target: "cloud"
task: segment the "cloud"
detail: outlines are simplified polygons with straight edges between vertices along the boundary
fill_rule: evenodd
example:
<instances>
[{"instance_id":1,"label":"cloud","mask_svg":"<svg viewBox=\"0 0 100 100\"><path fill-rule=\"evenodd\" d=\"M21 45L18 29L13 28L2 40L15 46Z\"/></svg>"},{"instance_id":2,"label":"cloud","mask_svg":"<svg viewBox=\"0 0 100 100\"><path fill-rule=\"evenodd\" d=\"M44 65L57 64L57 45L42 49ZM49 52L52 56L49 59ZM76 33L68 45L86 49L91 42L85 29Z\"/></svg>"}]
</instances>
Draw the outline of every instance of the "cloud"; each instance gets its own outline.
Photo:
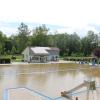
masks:
<instances>
[{"instance_id":1,"label":"cloud","mask_svg":"<svg viewBox=\"0 0 100 100\"><path fill-rule=\"evenodd\" d=\"M17 29L16 28L8 27L0 27L0 31L2 31L5 35L10 36L17 33Z\"/></svg>"},{"instance_id":2,"label":"cloud","mask_svg":"<svg viewBox=\"0 0 100 100\"><path fill-rule=\"evenodd\" d=\"M71 27L66 27L68 28L61 28L57 29L58 33L66 33L64 32L71 34L74 32L75 32L76 29L75 29Z\"/></svg>"},{"instance_id":3,"label":"cloud","mask_svg":"<svg viewBox=\"0 0 100 100\"><path fill-rule=\"evenodd\" d=\"M86 31L87 31L91 30L96 33L100 32L94 27L96 26L88 26L83 29Z\"/></svg>"},{"instance_id":4,"label":"cloud","mask_svg":"<svg viewBox=\"0 0 100 100\"><path fill-rule=\"evenodd\" d=\"M78 32L83 31L80 35L85 31L89 29L94 29L92 30L99 31L93 26L89 26L89 24L94 23L92 24L99 25L100 23L100 12L99 14L100 5L99 7L100 1L98 0L0 0L0 21L6 22L9 23L15 22L16 23L24 22L27 23L36 23L59 26L62 26L62 29L60 28L56 30L62 31L66 31L71 32L76 31ZM12 29L12 32L14 27L12 24L10 27L6 26L10 29L6 29L7 30ZM0 23L2 26L3 24L4 23ZM3 28L1 29L5 29L6 28ZM12 33L14 33L13 31Z\"/></svg>"},{"instance_id":5,"label":"cloud","mask_svg":"<svg viewBox=\"0 0 100 100\"><path fill-rule=\"evenodd\" d=\"M100 31L100 25L90 24L86 26L78 28L74 27L67 27L56 25L54 25L46 24L46 27L50 29L50 35L52 32L52 34L56 32L57 31L59 33L65 33L65 32L69 34L71 34L75 32L81 37L82 37L86 36L88 31L91 30L95 32L95 33L99 33ZM21 22L6 22L0 21L0 30L5 34L8 36L11 36L12 34L16 34L18 30L18 28ZM35 23L26 22L24 23L29 26L27 27L31 30L32 30L36 27L41 25L43 24Z\"/></svg>"},{"instance_id":6,"label":"cloud","mask_svg":"<svg viewBox=\"0 0 100 100\"><path fill-rule=\"evenodd\" d=\"M87 25L91 22L92 23L100 23L99 17L100 19L100 14L98 13L100 8L99 4L99 0L65 0L7 0L1 0L0 5L0 19L8 21L22 21L31 22L42 23L55 25L59 25L69 27L74 27L79 28L83 27Z\"/></svg>"},{"instance_id":7,"label":"cloud","mask_svg":"<svg viewBox=\"0 0 100 100\"><path fill-rule=\"evenodd\" d=\"M65 32L69 34L71 34L75 32L81 37L83 37L87 35L87 32L91 30L92 31L97 34L100 32L100 28L99 26L100 26L100 25L98 25L91 24L86 26L85 26L81 28L70 27L66 27L60 28L57 29L58 33L65 33ZM98 28L98 27L99 27L99 28Z\"/></svg>"}]
</instances>

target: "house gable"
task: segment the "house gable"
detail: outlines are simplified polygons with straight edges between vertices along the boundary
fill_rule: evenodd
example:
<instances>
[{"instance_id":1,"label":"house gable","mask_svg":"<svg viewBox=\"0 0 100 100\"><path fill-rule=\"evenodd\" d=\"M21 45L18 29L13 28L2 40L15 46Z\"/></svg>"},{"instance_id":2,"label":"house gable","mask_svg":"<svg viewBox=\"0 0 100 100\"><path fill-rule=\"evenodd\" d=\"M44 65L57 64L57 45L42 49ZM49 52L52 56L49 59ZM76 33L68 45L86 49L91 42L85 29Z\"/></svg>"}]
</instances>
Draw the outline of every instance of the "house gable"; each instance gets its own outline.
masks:
<instances>
[{"instance_id":1,"label":"house gable","mask_svg":"<svg viewBox=\"0 0 100 100\"><path fill-rule=\"evenodd\" d=\"M58 48L44 47L27 47L22 53L24 56L24 60L29 62L33 61L36 62L40 62L53 61L58 61L59 55L59 49Z\"/></svg>"}]
</instances>

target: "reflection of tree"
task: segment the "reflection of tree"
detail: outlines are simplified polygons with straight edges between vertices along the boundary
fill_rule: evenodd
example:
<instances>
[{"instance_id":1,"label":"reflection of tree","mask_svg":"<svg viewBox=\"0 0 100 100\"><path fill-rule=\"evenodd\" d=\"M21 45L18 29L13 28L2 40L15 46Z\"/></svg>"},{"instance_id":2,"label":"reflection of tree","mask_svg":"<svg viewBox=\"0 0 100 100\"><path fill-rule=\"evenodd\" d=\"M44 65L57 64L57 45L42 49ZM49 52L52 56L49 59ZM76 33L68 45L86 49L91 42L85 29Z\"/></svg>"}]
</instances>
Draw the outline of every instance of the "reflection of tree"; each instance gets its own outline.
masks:
<instances>
[{"instance_id":1,"label":"reflection of tree","mask_svg":"<svg viewBox=\"0 0 100 100\"><path fill-rule=\"evenodd\" d=\"M22 74L24 75L17 75L17 81L19 86L26 86L27 85L29 76L26 74Z\"/></svg>"},{"instance_id":2,"label":"reflection of tree","mask_svg":"<svg viewBox=\"0 0 100 100\"><path fill-rule=\"evenodd\" d=\"M57 73L59 77L62 77L67 75L69 73L66 71L58 71Z\"/></svg>"},{"instance_id":3,"label":"reflection of tree","mask_svg":"<svg viewBox=\"0 0 100 100\"><path fill-rule=\"evenodd\" d=\"M74 77L78 74L78 66L77 68L78 65L74 63L75 64L71 63L60 63L59 66L59 70L58 68L59 72L58 72L60 77L60 75L63 76L64 76L68 74Z\"/></svg>"},{"instance_id":4,"label":"reflection of tree","mask_svg":"<svg viewBox=\"0 0 100 100\"><path fill-rule=\"evenodd\" d=\"M0 81L2 81L4 79L5 75L5 73L4 68L0 67Z\"/></svg>"},{"instance_id":5,"label":"reflection of tree","mask_svg":"<svg viewBox=\"0 0 100 100\"><path fill-rule=\"evenodd\" d=\"M67 69L64 70L64 69L60 71L59 71L56 73L60 76L58 77L64 77L68 75L74 78L79 74L76 68L76 70L70 70L69 68Z\"/></svg>"},{"instance_id":6,"label":"reflection of tree","mask_svg":"<svg viewBox=\"0 0 100 100\"><path fill-rule=\"evenodd\" d=\"M92 68L94 69L90 69L82 70L82 71L85 75L93 77L100 77L100 69L96 68Z\"/></svg>"},{"instance_id":7,"label":"reflection of tree","mask_svg":"<svg viewBox=\"0 0 100 100\"><path fill-rule=\"evenodd\" d=\"M24 86L27 85L29 77L29 74L28 76L26 69L27 71L26 66L16 66L18 67L17 72L18 76L17 74L16 79L18 83L18 85ZM25 75L25 73L26 73L26 74Z\"/></svg>"},{"instance_id":8,"label":"reflection of tree","mask_svg":"<svg viewBox=\"0 0 100 100\"><path fill-rule=\"evenodd\" d=\"M45 88L47 84L45 83L48 81L49 77L49 73L45 74L47 73L38 73L31 76L31 82L33 83L30 83L34 85L31 85L35 88L39 89L43 88L44 89Z\"/></svg>"},{"instance_id":9,"label":"reflection of tree","mask_svg":"<svg viewBox=\"0 0 100 100\"><path fill-rule=\"evenodd\" d=\"M78 69L75 70L67 72L74 78L77 77L77 76L79 73Z\"/></svg>"}]
</instances>

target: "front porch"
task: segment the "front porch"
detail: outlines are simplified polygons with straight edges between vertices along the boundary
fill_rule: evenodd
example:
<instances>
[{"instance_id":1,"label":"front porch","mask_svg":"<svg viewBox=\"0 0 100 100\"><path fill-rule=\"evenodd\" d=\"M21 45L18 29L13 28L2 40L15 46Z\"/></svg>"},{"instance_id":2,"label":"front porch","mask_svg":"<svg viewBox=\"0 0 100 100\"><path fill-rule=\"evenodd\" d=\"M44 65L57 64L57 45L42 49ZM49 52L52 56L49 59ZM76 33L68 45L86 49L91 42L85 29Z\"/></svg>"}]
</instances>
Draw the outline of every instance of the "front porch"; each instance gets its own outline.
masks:
<instances>
[{"instance_id":1,"label":"front porch","mask_svg":"<svg viewBox=\"0 0 100 100\"><path fill-rule=\"evenodd\" d=\"M48 62L48 58L47 60L48 57L44 55L45 56L41 55L43 56L38 55L40 56L35 55L37 56L30 56L30 62L37 63L43 63Z\"/></svg>"}]
</instances>

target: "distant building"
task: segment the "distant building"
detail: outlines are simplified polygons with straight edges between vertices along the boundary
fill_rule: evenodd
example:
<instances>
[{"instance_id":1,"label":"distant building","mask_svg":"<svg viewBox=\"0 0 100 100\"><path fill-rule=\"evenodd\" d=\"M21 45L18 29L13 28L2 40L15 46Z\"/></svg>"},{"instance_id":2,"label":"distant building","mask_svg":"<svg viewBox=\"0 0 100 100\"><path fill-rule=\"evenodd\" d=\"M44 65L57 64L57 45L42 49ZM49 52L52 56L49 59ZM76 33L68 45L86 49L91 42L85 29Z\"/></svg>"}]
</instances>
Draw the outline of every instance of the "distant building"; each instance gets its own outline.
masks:
<instances>
[{"instance_id":1,"label":"distant building","mask_svg":"<svg viewBox=\"0 0 100 100\"><path fill-rule=\"evenodd\" d=\"M59 49L54 47L28 47L22 52L24 61L28 62L39 63L43 63L51 61L58 61L59 59Z\"/></svg>"}]
</instances>

